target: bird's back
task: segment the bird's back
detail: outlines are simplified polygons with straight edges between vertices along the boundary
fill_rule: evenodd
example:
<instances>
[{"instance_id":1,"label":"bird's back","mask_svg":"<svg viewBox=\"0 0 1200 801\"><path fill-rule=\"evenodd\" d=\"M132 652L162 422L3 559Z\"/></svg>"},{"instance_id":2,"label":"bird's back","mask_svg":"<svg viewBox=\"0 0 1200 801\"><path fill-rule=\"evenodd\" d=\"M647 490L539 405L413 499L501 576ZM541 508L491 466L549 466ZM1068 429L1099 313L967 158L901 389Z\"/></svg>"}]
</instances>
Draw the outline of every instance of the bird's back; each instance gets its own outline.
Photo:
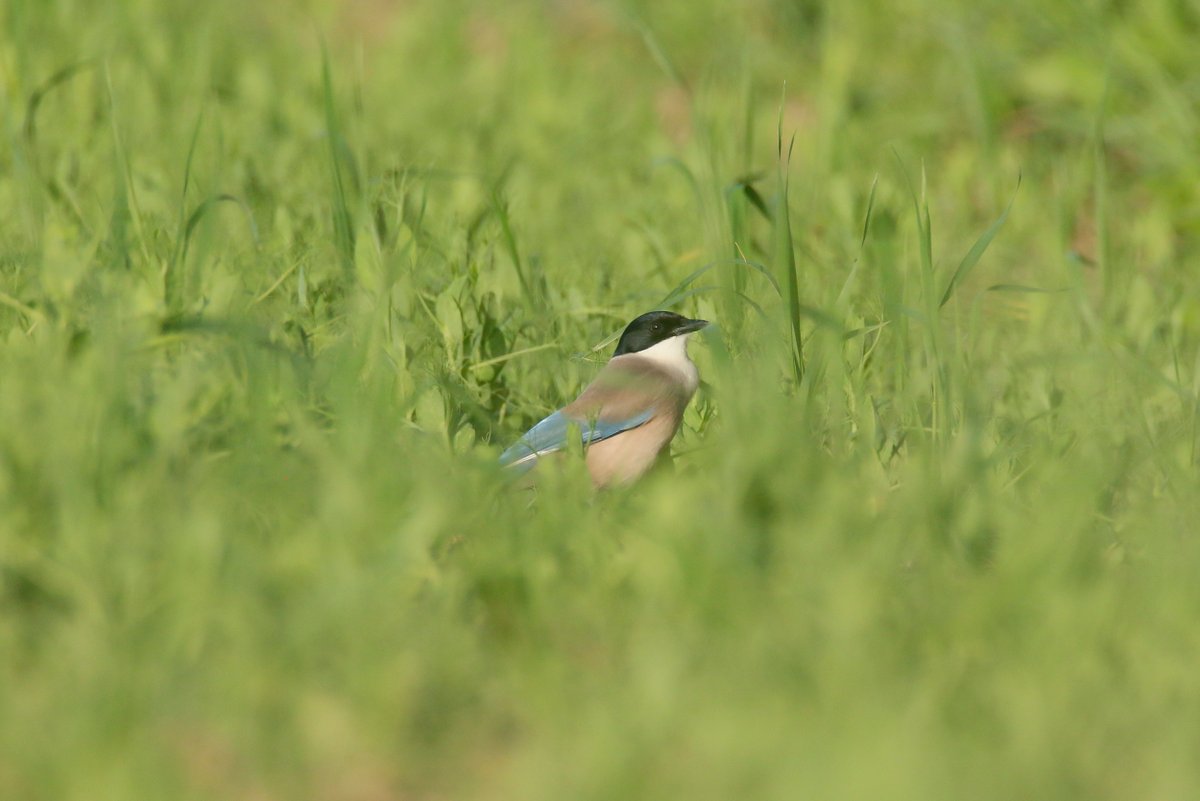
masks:
<instances>
[{"instance_id":1,"label":"bird's back","mask_svg":"<svg viewBox=\"0 0 1200 801\"><path fill-rule=\"evenodd\" d=\"M649 414L644 422L619 434L590 444L587 449L587 466L594 484L601 486L630 483L650 469L676 433L695 386L662 364L637 354L614 357L575 402L563 408L562 412L573 419L603 423Z\"/></svg>"},{"instance_id":2,"label":"bird's back","mask_svg":"<svg viewBox=\"0 0 1200 801\"><path fill-rule=\"evenodd\" d=\"M545 457L561 452L572 436L581 436L587 452L587 465L594 484L599 487L633 481L646 472L669 444L680 424L685 409L698 385L697 370L686 354L686 330L684 335L671 336L633 352L619 353L612 358L575 401L543 419L500 456L501 463L521 471L530 470Z\"/></svg>"}]
</instances>

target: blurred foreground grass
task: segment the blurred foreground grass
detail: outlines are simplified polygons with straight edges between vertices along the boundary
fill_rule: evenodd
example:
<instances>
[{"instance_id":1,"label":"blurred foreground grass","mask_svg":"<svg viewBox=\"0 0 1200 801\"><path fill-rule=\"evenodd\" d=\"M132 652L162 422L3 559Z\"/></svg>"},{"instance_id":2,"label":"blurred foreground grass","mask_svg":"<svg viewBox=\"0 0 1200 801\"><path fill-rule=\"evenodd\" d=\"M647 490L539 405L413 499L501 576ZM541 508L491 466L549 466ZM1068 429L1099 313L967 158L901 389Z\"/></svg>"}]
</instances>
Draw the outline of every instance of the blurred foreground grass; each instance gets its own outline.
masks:
<instances>
[{"instance_id":1,"label":"blurred foreground grass","mask_svg":"<svg viewBox=\"0 0 1200 801\"><path fill-rule=\"evenodd\" d=\"M8 0L0 15L0 798L15 799L1182 798L1200 795L1199 581L1200 217L1200 10L1195 3L699 2L293 3ZM548 475L535 499L507 489L494 457L520 430L575 394L608 354L595 348L638 312L667 305L720 321L720 333L692 345L706 384L676 443L676 471L594 498L580 470Z\"/></svg>"}]
</instances>

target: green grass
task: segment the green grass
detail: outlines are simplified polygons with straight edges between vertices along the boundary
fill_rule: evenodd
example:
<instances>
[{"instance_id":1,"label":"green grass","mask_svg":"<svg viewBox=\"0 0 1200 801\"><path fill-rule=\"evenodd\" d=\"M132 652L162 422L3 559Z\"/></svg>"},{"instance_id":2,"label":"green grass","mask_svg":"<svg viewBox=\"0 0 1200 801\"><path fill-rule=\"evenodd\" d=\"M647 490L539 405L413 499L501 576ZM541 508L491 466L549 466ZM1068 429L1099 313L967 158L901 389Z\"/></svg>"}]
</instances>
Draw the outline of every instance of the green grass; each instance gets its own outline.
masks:
<instances>
[{"instance_id":1,"label":"green grass","mask_svg":"<svg viewBox=\"0 0 1200 801\"><path fill-rule=\"evenodd\" d=\"M1199 10L1194 3L943 2L529 2L295 3L7 0L0 10L0 799L223 799L1174 799L1200 797L1200 291ZM591 379L626 320L662 304L721 324L691 348L706 381L675 443L675 467L628 490L593 495L580 464L546 474L536 494L512 491L494 461L502 448Z\"/></svg>"}]
</instances>

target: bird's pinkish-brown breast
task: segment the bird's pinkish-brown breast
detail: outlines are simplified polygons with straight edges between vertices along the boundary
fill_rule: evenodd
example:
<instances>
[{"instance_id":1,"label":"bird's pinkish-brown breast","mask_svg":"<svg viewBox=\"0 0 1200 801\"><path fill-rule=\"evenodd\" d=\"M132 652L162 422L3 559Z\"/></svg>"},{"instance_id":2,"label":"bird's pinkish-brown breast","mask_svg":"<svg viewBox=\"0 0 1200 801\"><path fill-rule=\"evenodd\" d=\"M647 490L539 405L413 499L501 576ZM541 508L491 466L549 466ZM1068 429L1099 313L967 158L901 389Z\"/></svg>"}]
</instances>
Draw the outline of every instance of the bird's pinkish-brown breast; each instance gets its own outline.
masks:
<instances>
[{"instance_id":1,"label":"bird's pinkish-brown breast","mask_svg":"<svg viewBox=\"0 0 1200 801\"><path fill-rule=\"evenodd\" d=\"M649 470L674 437L692 393L692 388L683 384L669 371L650 361L628 356L612 361L606 374L586 389L579 399L564 410L573 417L609 421L625 419L646 410L652 410L653 414L645 423L608 439L592 443L587 449L587 466L593 482L598 487L630 483Z\"/></svg>"},{"instance_id":2,"label":"bird's pinkish-brown breast","mask_svg":"<svg viewBox=\"0 0 1200 801\"><path fill-rule=\"evenodd\" d=\"M666 409L643 425L614 437L594 443L587 448L586 464L593 483L597 488L631 483L647 472L654 464L663 450L668 447L679 425L681 414L673 409Z\"/></svg>"}]
</instances>

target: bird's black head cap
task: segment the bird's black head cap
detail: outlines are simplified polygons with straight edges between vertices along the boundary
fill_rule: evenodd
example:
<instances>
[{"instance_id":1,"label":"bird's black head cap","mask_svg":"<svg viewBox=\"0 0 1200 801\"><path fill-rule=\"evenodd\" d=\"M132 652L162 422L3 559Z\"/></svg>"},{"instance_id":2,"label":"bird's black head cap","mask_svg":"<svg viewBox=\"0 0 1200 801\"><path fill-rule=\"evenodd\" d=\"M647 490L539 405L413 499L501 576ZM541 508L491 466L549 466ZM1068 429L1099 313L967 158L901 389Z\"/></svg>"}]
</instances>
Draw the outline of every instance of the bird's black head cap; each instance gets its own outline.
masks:
<instances>
[{"instance_id":1,"label":"bird's black head cap","mask_svg":"<svg viewBox=\"0 0 1200 801\"><path fill-rule=\"evenodd\" d=\"M620 337L614 356L639 352L670 338L699 330L709 324L706 320L690 319L669 311L652 311L639 316L629 323Z\"/></svg>"}]
</instances>

